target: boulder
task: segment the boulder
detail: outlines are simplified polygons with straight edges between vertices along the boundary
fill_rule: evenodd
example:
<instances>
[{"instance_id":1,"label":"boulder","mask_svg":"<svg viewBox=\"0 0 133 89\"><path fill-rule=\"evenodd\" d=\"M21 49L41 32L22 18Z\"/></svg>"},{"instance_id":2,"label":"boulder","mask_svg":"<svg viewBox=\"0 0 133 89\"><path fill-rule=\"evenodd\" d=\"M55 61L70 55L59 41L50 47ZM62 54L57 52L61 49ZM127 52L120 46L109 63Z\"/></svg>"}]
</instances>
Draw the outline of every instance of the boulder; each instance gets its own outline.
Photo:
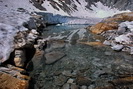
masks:
<instances>
[{"instance_id":1,"label":"boulder","mask_svg":"<svg viewBox=\"0 0 133 89\"><path fill-rule=\"evenodd\" d=\"M90 26L90 30L92 33L99 34L103 32L108 30L117 29L118 27L118 23L113 21L111 22L101 22L91 27Z\"/></svg>"}]
</instances>

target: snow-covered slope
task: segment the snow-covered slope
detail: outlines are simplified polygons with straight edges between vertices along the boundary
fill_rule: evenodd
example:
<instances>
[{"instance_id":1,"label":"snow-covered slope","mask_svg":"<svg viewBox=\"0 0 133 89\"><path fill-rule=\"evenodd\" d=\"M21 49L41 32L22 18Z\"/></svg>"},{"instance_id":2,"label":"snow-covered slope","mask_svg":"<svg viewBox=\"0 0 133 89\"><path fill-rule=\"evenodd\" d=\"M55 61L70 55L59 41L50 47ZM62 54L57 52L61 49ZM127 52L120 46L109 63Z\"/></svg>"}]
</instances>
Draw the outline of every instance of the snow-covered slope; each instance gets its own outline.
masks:
<instances>
[{"instance_id":1,"label":"snow-covered slope","mask_svg":"<svg viewBox=\"0 0 133 89\"><path fill-rule=\"evenodd\" d=\"M111 16L117 13L119 13L123 12L122 9L125 11L126 10L122 7L126 7L126 5L127 5L129 1L127 2L124 1L126 0L109 0L105 2L105 0L45 0L39 5L41 6L46 9L45 10L45 11L51 13L63 15L67 15L68 17L68 15L72 16L85 17L83 18L97 17L101 18ZM35 0L31 0L33 1L34 4L35 2ZM117 7L118 4L118 9ZM121 5L121 9L120 7Z\"/></svg>"}]
</instances>

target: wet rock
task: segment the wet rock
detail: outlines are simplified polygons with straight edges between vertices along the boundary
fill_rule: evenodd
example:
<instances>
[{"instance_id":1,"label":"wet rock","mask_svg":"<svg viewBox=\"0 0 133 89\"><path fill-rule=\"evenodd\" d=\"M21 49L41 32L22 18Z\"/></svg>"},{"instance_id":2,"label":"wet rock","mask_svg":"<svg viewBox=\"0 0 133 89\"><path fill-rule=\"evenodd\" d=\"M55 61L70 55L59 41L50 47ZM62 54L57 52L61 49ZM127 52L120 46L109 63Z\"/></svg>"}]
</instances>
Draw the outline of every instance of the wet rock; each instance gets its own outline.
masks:
<instances>
[{"instance_id":1,"label":"wet rock","mask_svg":"<svg viewBox=\"0 0 133 89\"><path fill-rule=\"evenodd\" d=\"M76 80L76 83L79 85L84 85L88 86L92 83L91 79L88 78L83 76L78 76Z\"/></svg>"},{"instance_id":2,"label":"wet rock","mask_svg":"<svg viewBox=\"0 0 133 89\"><path fill-rule=\"evenodd\" d=\"M114 81L109 81L109 83L110 83L117 86L121 85L122 86L129 84L132 84L133 82L133 77L125 77L127 78L123 78L112 80Z\"/></svg>"},{"instance_id":3,"label":"wet rock","mask_svg":"<svg viewBox=\"0 0 133 89\"><path fill-rule=\"evenodd\" d=\"M96 89L116 89L115 86L111 85L111 86L99 87L93 88Z\"/></svg>"},{"instance_id":4,"label":"wet rock","mask_svg":"<svg viewBox=\"0 0 133 89\"><path fill-rule=\"evenodd\" d=\"M28 89L29 85L29 83L30 77L26 76L27 75L22 75L19 71L10 69L9 68L1 67L0 70L0 89Z\"/></svg>"},{"instance_id":5,"label":"wet rock","mask_svg":"<svg viewBox=\"0 0 133 89\"><path fill-rule=\"evenodd\" d=\"M110 52L105 52L105 55L109 56L113 54Z\"/></svg>"},{"instance_id":6,"label":"wet rock","mask_svg":"<svg viewBox=\"0 0 133 89\"><path fill-rule=\"evenodd\" d=\"M65 42L63 40L59 40L57 41L53 41L51 45L51 47L55 49L58 48L63 48L65 46Z\"/></svg>"},{"instance_id":7,"label":"wet rock","mask_svg":"<svg viewBox=\"0 0 133 89\"><path fill-rule=\"evenodd\" d=\"M70 85L66 83L66 85L65 83L61 89L70 89Z\"/></svg>"},{"instance_id":8,"label":"wet rock","mask_svg":"<svg viewBox=\"0 0 133 89\"><path fill-rule=\"evenodd\" d=\"M90 85L89 87L88 85L88 89L94 89L95 86L94 85Z\"/></svg>"},{"instance_id":9,"label":"wet rock","mask_svg":"<svg viewBox=\"0 0 133 89\"><path fill-rule=\"evenodd\" d=\"M81 88L79 89L87 89L87 86L81 86Z\"/></svg>"},{"instance_id":10,"label":"wet rock","mask_svg":"<svg viewBox=\"0 0 133 89\"><path fill-rule=\"evenodd\" d=\"M58 76L54 78L55 85L61 86L65 84L67 82L68 78L62 75Z\"/></svg>"},{"instance_id":11,"label":"wet rock","mask_svg":"<svg viewBox=\"0 0 133 89\"><path fill-rule=\"evenodd\" d=\"M20 67L24 67L26 59L25 52L25 50L15 50L15 56L14 60L15 66Z\"/></svg>"},{"instance_id":12,"label":"wet rock","mask_svg":"<svg viewBox=\"0 0 133 89\"><path fill-rule=\"evenodd\" d=\"M74 79L70 79L72 78L68 79L67 83L70 84L72 84L74 81Z\"/></svg>"},{"instance_id":13,"label":"wet rock","mask_svg":"<svg viewBox=\"0 0 133 89\"><path fill-rule=\"evenodd\" d=\"M113 50L117 51L121 51L122 50L124 46L122 45L116 45L110 48L114 49Z\"/></svg>"},{"instance_id":14,"label":"wet rock","mask_svg":"<svg viewBox=\"0 0 133 89\"><path fill-rule=\"evenodd\" d=\"M55 51L45 54L46 59L45 63L46 61L46 64L51 64L59 60L65 56L65 54L61 52L57 51Z\"/></svg>"},{"instance_id":15,"label":"wet rock","mask_svg":"<svg viewBox=\"0 0 133 89\"><path fill-rule=\"evenodd\" d=\"M73 76L71 72L73 71L66 71L66 70L61 73L66 76L71 77Z\"/></svg>"},{"instance_id":16,"label":"wet rock","mask_svg":"<svg viewBox=\"0 0 133 89\"><path fill-rule=\"evenodd\" d=\"M79 89L78 85L74 84L71 84L71 89Z\"/></svg>"}]
</instances>

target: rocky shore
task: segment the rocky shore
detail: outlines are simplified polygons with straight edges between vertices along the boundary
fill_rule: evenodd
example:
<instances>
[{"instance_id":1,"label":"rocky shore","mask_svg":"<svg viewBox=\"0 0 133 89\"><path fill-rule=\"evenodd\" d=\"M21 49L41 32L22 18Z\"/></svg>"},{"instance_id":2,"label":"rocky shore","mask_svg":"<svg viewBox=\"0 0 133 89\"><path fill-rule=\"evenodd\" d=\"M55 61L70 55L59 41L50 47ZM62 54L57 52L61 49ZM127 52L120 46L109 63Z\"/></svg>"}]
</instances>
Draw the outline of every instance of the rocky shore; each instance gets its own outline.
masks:
<instances>
[{"instance_id":1,"label":"rocky shore","mask_svg":"<svg viewBox=\"0 0 133 89\"><path fill-rule=\"evenodd\" d=\"M27 68L34 55L35 55L37 50L43 50L43 48L46 44L45 45L45 41L42 41L44 40L40 38L42 30L46 26L43 20L42 21L42 16L37 15L33 15L29 20L29 21L23 23L23 26L29 30L21 31L17 32L16 36L14 38L14 46L12 50L13 50L12 52L8 52L8 54L10 54L9 58L3 61L3 63L1 60L0 71L0 88L3 89L28 89L30 85L29 84L29 83L31 79L27 70L29 69ZM5 30L8 30L8 28L6 29L5 27Z\"/></svg>"},{"instance_id":2,"label":"rocky shore","mask_svg":"<svg viewBox=\"0 0 133 89\"><path fill-rule=\"evenodd\" d=\"M133 13L131 12L127 13L118 14L112 17L110 17L95 25L89 28L88 28L92 33L99 34L105 37L105 41L102 43L109 46L111 46L112 49L116 51L123 51L127 52L132 55L133 53L133 29L132 31L133 27Z\"/></svg>"}]
</instances>

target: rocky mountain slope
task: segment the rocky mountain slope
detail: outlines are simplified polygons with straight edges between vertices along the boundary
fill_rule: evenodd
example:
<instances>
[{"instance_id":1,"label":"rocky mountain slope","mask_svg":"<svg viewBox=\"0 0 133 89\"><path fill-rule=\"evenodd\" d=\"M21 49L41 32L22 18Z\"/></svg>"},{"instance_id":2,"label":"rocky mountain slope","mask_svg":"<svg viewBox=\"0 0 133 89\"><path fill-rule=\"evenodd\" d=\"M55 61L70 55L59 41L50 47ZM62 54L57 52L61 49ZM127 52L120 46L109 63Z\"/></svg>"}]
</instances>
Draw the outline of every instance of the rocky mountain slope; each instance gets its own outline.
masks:
<instances>
[{"instance_id":1,"label":"rocky mountain slope","mask_svg":"<svg viewBox=\"0 0 133 89\"><path fill-rule=\"evenodd\" d=\"M132 5L133 1L129 0L128 1L126 0L107 0L109 1L103 0L81 0L83 1L79 0L38 0L38 2L35 1L37 0L31 0L32 3L33 1L33 5L37 8L41 10L42 10L56 14L58 14L74 16L91 17L102 17L111 16L117 13L121 10L132 10ZM108 14L104 12L108 11ZM103 15L98 15L101 14Z\"/></svg>"}]
</instances>

